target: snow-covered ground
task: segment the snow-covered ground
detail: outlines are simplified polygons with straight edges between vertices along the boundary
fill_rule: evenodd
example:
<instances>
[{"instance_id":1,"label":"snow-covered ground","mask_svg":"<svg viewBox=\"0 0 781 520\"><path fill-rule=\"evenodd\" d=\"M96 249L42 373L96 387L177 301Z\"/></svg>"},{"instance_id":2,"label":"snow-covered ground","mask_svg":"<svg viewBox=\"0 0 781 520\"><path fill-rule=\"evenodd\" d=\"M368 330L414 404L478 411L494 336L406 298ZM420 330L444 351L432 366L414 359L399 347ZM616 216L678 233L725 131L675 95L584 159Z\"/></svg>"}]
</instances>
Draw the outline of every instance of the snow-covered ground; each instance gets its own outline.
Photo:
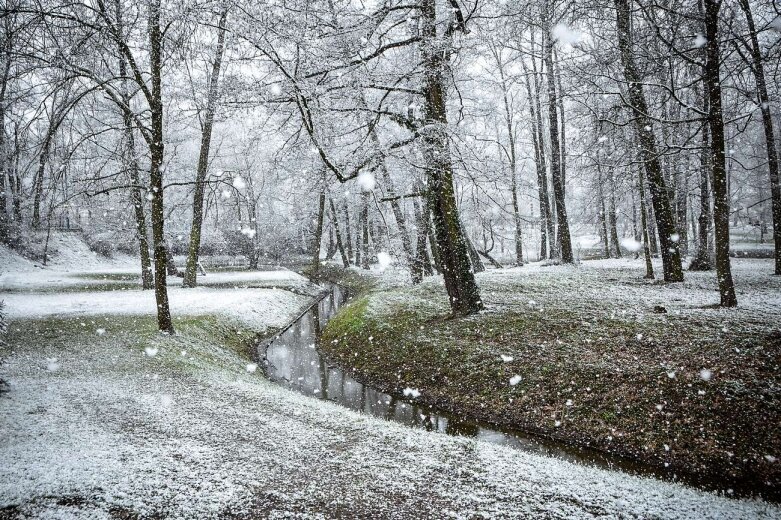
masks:
<instances>
[{"instance_id":1,"label":"snow-covered ground","mask_svg":"<svg viewBox=\"0 0 781 520\"><path fill-rule=\"evenodd\" d=\"M192 325L173 337L133 331L142 327L124 314L152 314L151 292L110 291L66 294L6 294L12 329L0 375L11 383L11 392L0 396L0 508L14 506L10 514L41 518L169 517L174 518L255 517L284 518L360 517L385 518L781 518L779 506L758 501L729 499L678 485L579 465L468 439L411 429L287 391L248 371L248 359L217 342L207 323L202 330ZM225 322L238 318L255 330L279 326L294 315L307 298L277 289L172 289L174 315L219 313ZM55 314L71 318L75 327L60 335L61 322L43 320ZM15 343L14 338L36 338Z\"/></svg>"}]
</instances>

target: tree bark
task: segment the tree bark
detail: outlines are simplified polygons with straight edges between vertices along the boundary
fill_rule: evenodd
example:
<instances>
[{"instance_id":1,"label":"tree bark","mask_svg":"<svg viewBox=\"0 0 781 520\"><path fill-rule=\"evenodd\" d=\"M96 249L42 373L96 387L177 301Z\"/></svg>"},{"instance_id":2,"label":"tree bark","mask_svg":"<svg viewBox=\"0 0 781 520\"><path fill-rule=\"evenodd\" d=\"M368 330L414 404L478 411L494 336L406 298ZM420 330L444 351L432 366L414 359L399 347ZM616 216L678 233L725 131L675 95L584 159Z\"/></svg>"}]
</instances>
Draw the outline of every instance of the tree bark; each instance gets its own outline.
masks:
<instances>
[{"instance_id":1,"label":"tree bark","mask_svg":"<svg viewBox=\"0 0 781 520\"><path fill-rule=\"evenodd\" d=\"M480 292L470 265L468 248L460 221L455 194L453 172L447 132L446 91L443 78L449 53L443 53L441 38L437 34L436 0L420 0L421 26L421 55L423 62L423 81L425 126L422 131L423 148L428 179L428 197L438 245L441 266L452 312L457 315L473 314L483 308Z\"/></svg>"},{"instance_id":2,"label":"tree bark","mask_svg":"<svg viewBox=\"0 0 781 520\"><path fill-rule=\"evenodd\" d=\"M629 0L614 0L617 12L617 29L619 45L625 78L628 84L628 94L634 118L636 135L650 186L653 207L661 245L661 254L663 263L664 279L669 282L683 281L683 274L679 246L673 239L675 232L673 215L664 177L658 158L652 124L644 95L641 76L636 66L632 49Z\"/></svg>"},{"instance_id":3,"label":"tree bark","mask_svg":"<svg viewBox=\"0 0 781 520\"><path fill-rule=\"evenodd\" d=\"M711 136L711 161L713 178L716 266L720 297L720 306L725 307L738 306L731 272L729 234L729 212L730 208L725 157L725 142L720 79L720 57L718 23L721 0L704 0L705 12L706 61L704 71L705 81L709 104L708 122Z\"/></svg>"},{"instance_id":4,"label":"tree bark","mask_svg":"<svg viewBox=\"0 0 781 520\"><path fill-rule=\"evenodd\" d=\"M525 60L521 60L524 73L526 89L529 100L530 117L532 128L532 140L537 178L540 215L540 252L539 259L544 260L548 258L548 243L549 237L548 230L551 225L549 201L547 182L547 169L544 149L542 145L541 123L539 93L537 87L536 74L535 72L534 90L530 79ZM531 59L535 60L533 54Z\"/></svg>"},{"instance_id":5,"label":"tree bark","mask_svg":"<svg viewBox=\"0 0 781 520\"><path fill-rule=\"evenodd\" d=\"M173 334L174 330L171 317L167 288L167 260L164 233L164 202L162 165L164 160L164 143L162 89L162 34L160 26L161 7L160 0L149 0L149 27L151 91L151 97L149 101L151 115L150 170L150 184L153 197L151 203L151 214L155 272L155 293L157 308L158 329L162 332Z\"/></svg>"},{"instance_id":6,"label":"tree bark","mask_svg":"<svg viewBox=\"0 0 781 520\"><path fill-rule=\"evenodd\" d=\"M2 80L0 84L0 242L5 242L9 236L9 231L8 226L12 218L12 213L7 196L13 192L13 179L10 174L9 161L9 155L6 150L5 127L6 101L6 95L11 66L11 35L4 31L2 42L0 45L0 51L3 56L2 73Z\"/></svg>"},{"instance_id":7,"label":"tree bark","mask_svg":"<svg viewBox=\"0 0 781 520\"><path fill-rule=\"evenodd\" d=\"M329 198L329 201L332 221L336 239L336 245L341 257L343 262L343 266L346 268L350 266L350 261L347 255L343 244L342 237L339 225L337 212L333 199Z\"/></svg>"},{"instance_id":8,"label":"tree bark","mask_svg":"<svg viewBox=\"0 0 781 520\"><path fill-rule=\"evenodd\" d=\"M610 258L611 254L608 229L607 224L607 212L605 202L602 171L601 166L601 158L598 150L597 153L597 193L599 200L599 216L600 238L602 239L605 258Z\"/></svg>"},{"instance_id":9,"label":"tree bark","mask_svg":"<svg viewBox=\"0 0 781 520\"><path fill-rule=\"evenodd\" d=\"M643 165L638 166L638 188L640 196L640 202L641 224L643 236L643 246L646 269L645 279L655 279L651 253L648 215L646 207L646 191L643 170Z\"/></svg>"},{"instance_id":10,"label":"tree bark","mask_svg":"<svg viewBox=\"0 0 781 520\"><path fill-rule=\"evenodd\" d=\"M566 198L567 163L566 162L567 155L566 148L566 123L563 100L563 93L561 77L560 65L558 61L558 57L554 49L554 59L556 83L558 94L557 99L557 103L560 120L560 137L561 159L561 171L562 185L564 190L564 194Z\"/></svg>"},{"instance_id":11,"label":"tree bark","mask_svg":"<svg viewBox=\"0 0 781 520\"><path fill-rule=\"evenodd\" d=\"M352 261L353 257L352 233L351 231L350 214L348 205L346 201L343 204L343 211L345 218L345 238L344 243L346 247L346 252L349 260Z\"/></svg>"},{"instance_id":12,"label":"tree bark","mask_svg":"<svg viewBox=\"0 0 781 520\"><path fill-rule=\"evenodd\" d=\"M369 218L369 202L370 194L367 192L362 193L361 218L360 222L361 242L361 260L360 265L362 269L366 270L370 269L369 242L370 235L369 230L370 225Z\"/></svg>"},{"instance_id":13,"label":"tree bark","mask_svg":"<svg viewBox=\"0 0 781 520\"><path fill-rule=\"evenodd\" d=\"M696 255L688 269L695 271L706 271L712 269L712 251L710 245L709 234L712 221L711 210L711 198L709 185L710 165L709 157L710 147L709 126L706 121L702 128L699 176L700 208L698 219L698 243ZM707 94L703 91L705 100L704 107L708 112Z\"/></svg>"},{"instance_id":14,"label":"tree bark","mask_svg":"<svg viewBox=\"0 0 781 520\"><path fill-rule=\"evenodd\" d=\"M779 174L779 165L778 152L776 146L776 140L762 56L755 25L748 0L739 0L739 4L745 15L750 35L750 49L752 61L752 69L755 79L757 94L759 99L762 116L771 191L773 226L773 233L775 249L775 275L781 275L781 178Z\"/></svg>"},{"instance_id":15,"label":"tree bark","mask_svg":"<svg viewBox=\"0 0 781 520\"><path fill-rule=\"evenodd\" d=\"M551 151L551 167L557 224L556 242L560 247L561 261L565 263L573 263L574 259L565 202L565 190L561 164L561 151L559 131L559 122L553 58L553 47L554 43L550 35L550 12L545 17L545 24L548 34L544 40L544 55L547 77L548 99L548 116Z\"/></svg>"},{"instance_id":16,"label":"tree bark","mask_svg":"<svg viewBox=\"0 0 781 520\"><path fill-rule=\"evenodd\" d=\"M508 137L508 143L507 152L509 163L509 172L511 180L511 190L513 214L515 226L515 246L516 266L523 266L522 220L520 213L518 197L517 174L517 155L515 139L515 127L513 119L513 112L510 105L509 94L502 58L500 52L497 48L492 46L492 51L497 64L500 76L500 83L502 90L505 121Z\"/></svg>"},{"instance_id":17,"label":"tree bark","mask_svg":"<svg viewBox=\"0 0 781 520\"><path fill-rule=\"evenodd\" d=\"M313 276L316 277L319 272L320 266L320 261L321 247L324 224L324 218L326 203L325 175L323 175L322 183L318 199L318 213L314 239L313 238L312 256L312 268Z\"/></svg>"},{"instance_id":18,"label":"tree bark","mask_svg":"<svg viewBox=\"0 0 781 520\"><path fill-rule=\"evenodd\" d=\"M422 276L429 276L433 275L433 271L427 246L429 233L428 226L428 215L424 213L423 209L420 202L417 197L413 199L414 210L416 217L417 236L416 253L416 268L420 270Z\"/></svg>"},{"instance_id":19,"label":"tree bark","mask_svg":"<svg viewBox=\"0 0 781 520\"><path fill-rule=\"evenodd\" d=\"M210 147L214 117L219 93L219 80L225 45L226 24L228 13L226 5L219 16L217 45L208 86L207 105L203 123L199 157L197 167L190 238L188 256L183 282L183 287L195 287L197 283L197 273L203 216L203 203L205 187L205 181L208 170Z\"/></svg>"},{"instance_id":20,"label":"tree bark","mask_svg":"<svg viewBox=\"0 0 781 520\"><path fill-rule=\"evenodd\" d=\"M610 213L609 217L611 236L611 240L614 252L616 258L622 258L622 253L620 248L620 244L617 227L617 213L615 197L615 181L614 172L611 170L610 177L610 196L609 209Z\"/></svg>"},{"instance_id":21,"label":"tree bark","mask_svg":"<svg viewBox=\"0 0 781 520\"><path fill-rule=\"evenodd\" d=\"M130 181L133 186L131 190L131 203L133 207L136 226L136 237L139 247L139 255L141 267L142 289L147 290L152 289L154 284L149 244L147 232L147 224L138 162L136 158L136 150L132 115L121 109L123 123L124 141L122 149L123 165L129 175ZM116 0L115 5L116 11L118 38L124 38L124 24L121 0ZM120 93L123 103L129 107L131 102L127 81L123 79ZM119 54L119 72L122 79L127 77L127 63L125 55L120 49Z\"/></svg>"},{"instance_id":22,"label":"tree bark","mask_svg":"<svg viewBox=\"0 0 781 520\"><path fill-rule=\"evenodd\" d=\"M51 144L59 126L57 120L56 107L53 106L48 127L40 150L38 162L38 167L33 184L33 195L34 193L32 220L31 225L33 229L38 230L41 226L40 208L43 197L43 183L45 175L46 166L49 159ZM56 103L56 95L53 102Z\"/></svg>"}]
</instances>

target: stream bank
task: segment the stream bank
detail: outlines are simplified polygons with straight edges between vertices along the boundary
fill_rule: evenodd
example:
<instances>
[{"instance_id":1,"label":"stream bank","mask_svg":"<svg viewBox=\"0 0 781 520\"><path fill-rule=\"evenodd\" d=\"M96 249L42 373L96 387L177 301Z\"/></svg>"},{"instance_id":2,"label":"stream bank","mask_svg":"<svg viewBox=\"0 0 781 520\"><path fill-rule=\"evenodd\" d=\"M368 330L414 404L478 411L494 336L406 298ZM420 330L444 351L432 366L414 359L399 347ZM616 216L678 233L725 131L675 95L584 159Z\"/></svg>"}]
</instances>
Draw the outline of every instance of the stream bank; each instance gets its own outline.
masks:
<instances>
[{"instance_id":1,"label":"stream bank","mask_svg":"<svg viewBox=\"0 0 781 520\"><path fill-rule=\"evenodd\" d=\"M658 314L652 296L660 292L660 287L637 283L630 272L597 263L594 267L492 271L478 276L489 309L470 318L450 319L443 289L436 278L416 287L398 287L371 291L355 300L325 327L321 348L326 357L364 383L395 396L414 389L418 403L501 429L523 430L567 444L607 453L607 459L631 461L623 466L729 493L755 495L778 500L781 469L776 461L781 448L778 362L781 358L781 338L773 312L779 312L761 299L729 314L698 305L711 289L693 274L686 285L664 286L660 294L669 312ZM748 261L738 264L739 290L766 281ZM777 295L781 285L772 279L765 288L769 296Z\"/></svg>"}]
</instances>

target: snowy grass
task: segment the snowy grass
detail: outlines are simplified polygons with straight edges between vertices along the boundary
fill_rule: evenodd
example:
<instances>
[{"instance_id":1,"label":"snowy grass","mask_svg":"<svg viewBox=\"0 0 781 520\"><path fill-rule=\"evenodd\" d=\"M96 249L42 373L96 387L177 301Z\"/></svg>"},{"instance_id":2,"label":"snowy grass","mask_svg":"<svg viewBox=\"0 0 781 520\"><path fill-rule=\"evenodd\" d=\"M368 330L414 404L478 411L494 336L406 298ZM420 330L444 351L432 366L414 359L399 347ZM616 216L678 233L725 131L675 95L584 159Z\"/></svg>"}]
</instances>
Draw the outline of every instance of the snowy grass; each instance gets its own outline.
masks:
<instances>
[{"instance_id":1,"label":"snowy grass","mask_svg":"<svg viewBox=\"0 0 781 520\"><path fill-rule=\"evenodd\" d=\"M310 299L281 290L209 288L191 292L210 304L193 301L177 304L175 337L155 333L152 313L126 313L122 301L129 293L98 294L84 301L84 306L37 300L49 310L45 315L16 311L2 355L0 377L9 381L11 390L0 397L0 517L23 518L356 518L584 518L593 517L668 518L780 518L780 507L755 500L734 500L672 484L591 468L472 440L411 429L293 393L271 383L252 369L247 347L257 333L268 333L284 325ZM84 292L60 295L42 294L10 296L72 300ZM278 292L289 296L266 298Z\"/></svg>"},{"instance_id":2,"label":"snowy grass","mask_svg":"<svg viewBox=\"0 0 781 520\"><path fill-rule=\"evenodd\" d=\"M546 266L535 264L520 268L488 271L477 276L487 310L470 318L450 319L441 279L432 277L416 288L399 286L372 292L352 304L327 326L323 347L338 363L355 368L359 378L380 384L384 389L398 393L407 386L422 391L422 399L458 413L513 426L635 458L665 468L723 479L725 489L731 478L757 490L777 491L780 481L781 415L779 364L781 357L781 278L773 276L770 260L741 260L733 262L740 306L736 311L716 308L718 297L713 273L687 273L685 283L671 284L643 281L643 263L627 260L583 262L580 266Z\"/></svg>"},{"instance_id":3,"label":"snowy grass","mask_svg":"<svg viewBox=\"0 0 781 520\"><path fill-rule=\"evenodd\" d=\"M253 331L213 318L180 319L176 338L151 333L151 318L96 316L95 323L71 319L16 322L11 331L12 353L2 371L12 383L12 391L0 399L0 505L7 514L39 518L134 517L206 518L283 517L463 518L479 516L497 518L539 517L560 518L603 516L686 518L777 517L781 510L766 503L722 498L675 485L594 469L463 439L410 429L289 392L248 371L240 344Z\"/></svg>"}]
</instances>

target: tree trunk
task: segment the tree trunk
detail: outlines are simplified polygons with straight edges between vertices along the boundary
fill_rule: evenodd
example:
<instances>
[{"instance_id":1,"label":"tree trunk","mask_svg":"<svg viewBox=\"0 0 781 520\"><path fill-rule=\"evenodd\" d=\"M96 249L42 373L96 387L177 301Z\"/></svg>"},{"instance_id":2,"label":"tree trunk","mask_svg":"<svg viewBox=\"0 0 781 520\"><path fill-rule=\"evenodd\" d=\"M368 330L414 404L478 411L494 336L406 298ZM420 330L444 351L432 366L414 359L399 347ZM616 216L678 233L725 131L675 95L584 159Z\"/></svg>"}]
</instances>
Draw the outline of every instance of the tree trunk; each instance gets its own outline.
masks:
<instances>
[{"instance_id":1,"label":"tree trunk","mask_svg":"<svg viewBox=\"0 0 781 520\"><path fill-rule=\"evenodd\" d=\"M320 261L321 247L324 224L324 218L326 203L325 176L324 174L318 200L318 213L314 239L313 238L312 257L312 274L316 277L319 272L320 266Z\"/></svg>"},{"instance_id":2,"label":"tree trunk","mask_svg":"<svg viewBox=\"0 0 781 520\"><path fill-rule=\"evenodd\" d=\"M567 155L566 148L566 124L563 101L563 93L561 77L560 65L558 61L558 57L554 49L554 69L558 94L557 99L557 103L560 120L560 138L561 160L561 175L565 198L566 196L566 181L567 177L566 170L566 159Z\"/></svg>"},{"instance_id":3,"label":"tree trunk","mask_svg":"<svg viewBox=\"0 0 781 520\"><path fill-rule=\"evenodd\" d=\"M661 254L663 263L664 279L669 282L683 281L679 244L672 239L675 232L673 215L664 177L658 158L652 124L644 95L641 76L635 64L632 49L629 0L614 0L617 12L617 28L619 45L625 78L628 84L628 95L634 117L636 135L650 185L651 196L661 245Z\"/></svg>"},{"instance_id":4,"label":"tree trunk","mask_svg":"<svg viewBox=\"0 0 781 520\"><path fill-rule=\"evenodd\" d=\"M346 200L343 205L343 210L345 217L345 242L347 255L349 260L353 260L353 254L352 237L350 219L350 214L348 205ZM358 263L357 259L355 263Z\"/></svg>"},{"instance_id":5,"label":"tree trunk","mask_svg":"<svg viewBox=\"0 0 781 520\"><path fill-rule=\"evenodd\" d=\"M11 47L10 34L4 31L2 44L0 44L0 51L3 55L2 76L2 81L0 84L0 242L5 242L8 237L8 227L9 223L12 219L12 214L8 199L8 195L13 192L13 180L10 174L9 160L9 155L6 151L5 127L6 99L6 94L11 65Z\"/></svg>"},{"instance_id":6,"label":"tree trunk","mask_svg":"<svg viewBox=\"0 0 781 520\"><path fill-rule=\"evenodd\" d=\"M553 47L554 43L548 32L548 36L544 39L544 55L547 77L548 99L548 116L551 151L551 169L557 222L556 241L560 247L561 261L565 263L573 263L574 259L565 202L565 190L561 164L561 148L559 138L559 122L553 58ZM550 15L546 13L545 27L550 30Z\"/></svg>"},{"instance_id":7,"label":"tree trunk","mask_svg":"<svg viewBox=\"0 0 781 520\"><path fill-rule=\"evenodd\" d=\"M336 245L341 257L343 262L343 266L346 268L350 266L350 262L349 258L346 253L343 243L341 233L339 226L338 218L336 208L333 199L329 198L330 208L331 212L331 216L336 239Z\"/></svg>"},{"instance_id":8,"label":"tree trunk","mask_svg":"<svg viewBox=\"0 0 781 520\"><path fill-rule=\"evenodd\" d=\"M442 43L437 34L436 0L420 0L421 28L421 55L423 63L423 81L425 126L422 132L424 156L426 160L426 172L429 180L428 195L438 246L441 266L451 309L454 314L465 315L475 313L483 308L480 292L470 266L469 253L459 216L454 189L454 176L450 153L447 131L446 92L443 78L449 53L442 51Z\"/></svg>"},{"instance_id":9,"label":"tree trunk","mask_svg":"<svg viewBox=\"0 0 781 520\"><path fill-rule=\"evenodd\" d=\"M713 176L714 213L716 248L716 267L720 296L720 306L725 307L738 306L731 271L729 252L729 214L730 208L725 157L725 142L720 79L720 58L718 25L721 0L704 0L705 11L706 57L704 73L709 105L708 121L711 137L711 161Z\"/></svg>"},{"instance_id":10,"label":"tree trunk","mask_svg":"<svg viewBox=\"0 0 781 520\"><path fill-rule=\"evenodd\" d=\"M472 272L477 273L485 271L485 266L480 258L480 255L472 240L468 237L465 231L462 231L466 242L468 247L469 258L471 265Z\"/></svg>"},{"instance_id":11,"label":"tree trunk","mask_svg":"<svg viewBox=\"0 0 781 520\"><path fill-rule=\"evenodd\" d=\"M54 106L53 106L48 128L43 141L39 155L38 167L33 184L33 196L34 194L32 221L31 225L33 229L38 230L41 226L40 208L43 197L43 187L46 167L49 157L51 145L59 125L56 121L57 117Z\"/></svg>"},{"instance_id":12,"label":"tree trunk","mask_svg":"<svg viewBox=\"0 0 781 520\"><path fill-rule=\"evenodd\" d=\"M687 220L688 212L687 198L688 192L688 174L686 170L682 171L678 170L676 175L677 179L676 196L677 226L679 237L679 246L682 258L688 256L688 224Z\"/></svg>"},{"instance_id":13,"label":"tree trunk","mask_svg":"<svg viewBox=\"0 0 781 520\"><path fill-rule=\"evenodd\" d=\"M652 256L657 257L659 254L659 245L657 235L656 222L656 218L653 209L653 204L647 205L648 232L649 234L650 248ZM646 196L649 194L650 190L646 190Z\"/></svg>"},{"instance_id":14,"label":"tree trunk","mask_svg":"<svg viewBox=\"0 0 781 520\"><path fill-rule=\"evenodd\" d=\"M523 67L526 89L529 100L530 119L532 127L532 142L536 168L540 214L540 250L539 259L544 260L548 258L548 240L549 236L547 232L551 222L547 184L547 179L544 148L542 147L541 132L541 117L539 113L539 93L536 87L536 72L534 91L533 90L526 64L525 59L520 60ZM535 60L533 54L531 59Z\"/></svg>"},{"instance_id":15,"label":"tree trunk","mask_svg":"<svg viewBox=\"0 0 781 520\"><path fill-rule=\"evenodd\" d=\"M750 35L752 64L752 70L754 74L757 92L761 109L771 190L773 227L773 233L775 248L775 275L781 275L781 179L779 175L779 162L770 102L768 94L762 57L755 25L748 0L738 0L746 18Z\"/></svg>"},{"instance_id":16,"label":"tree trunk","mask_svg":"<svg viewBox=\"0 0 781 520\"><path fill-rule=\"evenodd\" d=\"M601 169L601 161L599 152L597 150L597 180L599 204L599 216L600 238L602 239L605 258L610 258L611 256L607 223L607 212L604 199L604 194L603 179Z\"/></svg>"},{"instance_id":17,"label":"tree trunk","mask_svg":"<svg viewBox=\"0 0 781 520\"><path fill-rule=\"evenodd\" d=\"M702 139L701 143L699 177L700 207L700 212L698 218L698 239L697 254L690 265L689 269L695 271L706 271L713 269L712 260L712 251L710 246L709 233L712 221L711 212L711 198L709 184L710 165L708 157L710 153L710 147L709 126L706 121L702 128ZM705 97L705 110L708 110L707 96L704 91Z\"/></svg>"},{"instance_id":18,"label":"tree trunk","mask_svg":"<svg viewBox=\"0 0 781 520\"><path fill-rule=\"evenodd\" d=\"M362 217L363 213L362 209L359 209L357 214L355 236L355 265L359 267L362 266L362 260L361 256L362 246L361 242L362 234Z\"/></svg>"},{"instance_id":19,"label":"tree trunk","mask_svg":"<svg viewBox=\"0 0 781 520\"><path fill-rule=\"evenodd\" d=\"M222 9L218 23L218 34L217 45L208 88L207 105L203 123L193 202L193 211L188 255L183 282L183 287L195 287L197 283L197 273L203 216L203 203L205 187L205 181L208 170L210 147L214 117L219 93L219 79L224 51L225 43L226 23L228 11L227 6Z\"/></svg>"},{"instance_id":20,"label":"tree trunk","mask_svg":"<svg viewBox=\"0 0 781 520\"><path fill-rule=\"evenodd\" d=\"M433 271L427 246L428 238L428 215L425 214L417 197L413 201L416 218L417 235L416 256L416 268L420 270L422 276L429 276L433 275Z\"/></svg>"},{"instance_id":21,"label":"tree trunk","mask_svg":"<svg viewBox=\"0 0 781 520\"><path fill-rule=\"evenodd\" d=\"M517 156L515 138L515 131L513 117L513 112L510 105L508 88L504 68L504 64L499 50L492 46L492 51L497 64L500 76L500 84L502 89L505 123L508 135L508 143L507 152L509 163L509 173L511 180L511 189L513 214L515 226L515 246L516 266L523 266L522 220L520 213L518 198L517 171Z\"/></svg>"},{"instance_id":22,"label":"tree trunk","mask_svg":"<svg viewBox=\"0 0 781 520\"><path fill-rule=\"evenodd\" d=\"M643 165L638 166L638 189L640 196L640 202L641 224L643 236L643 246L646 269L645 279L655 279L651 253L648 215L646 207L646 191L643 170Z\"/></svg>"},{"instance_id":23,"label":"tree trunk","mask_svg":"<svg viewBox=\"0 0 781 520\"><path fill-rule=\"evenodd\" d=\"M151 203L151 214L155 272L155 294L157 306L158 329L162 332L173 334L174 330L171 317L167 288L167 262L164 232L164 202L162 165L164 158L163 110L162 95L162 35L160 25L160 0L150 0L149 9L149 19L150 67L152 88L149 102L151 115L150 170L150 184L153 197Z\"/></svg>"},{"instance_id":24,"label":"tree trunk","mask_svg":"<svg viewBox=\"0 0 781 520\"><path fill-rule=\"evenodd\" d=\"M438 273L442 273L442 265L440 260L439 251L433 224L433 219L428 198L426 196L423 201L423 213L426 219L426 226L428 242L430 246L433 264Z\"/></svg>"},{"instance_id":25,"label":"tree trunk","mask_svg":"<svg viewBox=\"0 0 781 520\"><path fill-rule=\"evenodd\" d=\"M335 241L333 226L329 224L328 229L328 245L326 249L326 260L331 260L337 252L337 247Z\"/></svg>"},{"instance_id":26,"label":"tree trunk","mask_svg":"<svg viewBox=\"0 0 781 520\"><path fill-rule=\"evenodd\" d=\"M362 194L361 217L361 262L360 264L361 268L366 270L370 269L369 242L369 228L370 224L369 219L369 201L370 195L367 191Z\"/></svg>"},{"instance_id":27,"label":"tree trunk","mask_svg":"<svg viewBox=\"0 0 781 520\"><path fill-rule=\"evenodd\" d=\"M641 237L640 231L638 228L638 221L637 204L635 190L630 189L632 210L632 227L633 235L632 233L633 240L637 243L642 243L643 237ZM633 259L639 259L639 251L635 250L633 253Z\"/></svg>"},{"instance_id":28,"label":"tree trunk","mask_svg":"<svg viewBox=\"0 0 781 520\"><path fill-rule=\"evenodd\" d=\"M133 206L136 229L136 238L138 242L141 268L142 290L148 290L153 288L154 281L147 230L146 216L144 206L144 196L142 190L138 162L136 158L136 150L132 115L121 109L123 122L124 141L122 149L122 155L123 165L129 175L130 181L133 186L131 190L131 202ZM122 5L120 0L116 0L115 6L116 10L117 27L120 37L124 37L124 29ZM127 78L127 62L124 54L120 49L119 54L119 71L122 78ZM127 80L122 80L121 89L122 102L129 107L131 102L128 90Z\"/></svg>"},{"instance_id":29,"label":"tree trunk","mask_svg":"<svg viewBox=\"0 0 781 520\"><path fill-rule=\"evenodd\" d=\"M622 256L617 227L617 212L615 198L615 183L614 172L611 171L610 178L610 191L611 189L609 207L610 213L609 217L611 236L611 240L614 252L616 258L621 258Z\"/></svg>"}]
</instances>

